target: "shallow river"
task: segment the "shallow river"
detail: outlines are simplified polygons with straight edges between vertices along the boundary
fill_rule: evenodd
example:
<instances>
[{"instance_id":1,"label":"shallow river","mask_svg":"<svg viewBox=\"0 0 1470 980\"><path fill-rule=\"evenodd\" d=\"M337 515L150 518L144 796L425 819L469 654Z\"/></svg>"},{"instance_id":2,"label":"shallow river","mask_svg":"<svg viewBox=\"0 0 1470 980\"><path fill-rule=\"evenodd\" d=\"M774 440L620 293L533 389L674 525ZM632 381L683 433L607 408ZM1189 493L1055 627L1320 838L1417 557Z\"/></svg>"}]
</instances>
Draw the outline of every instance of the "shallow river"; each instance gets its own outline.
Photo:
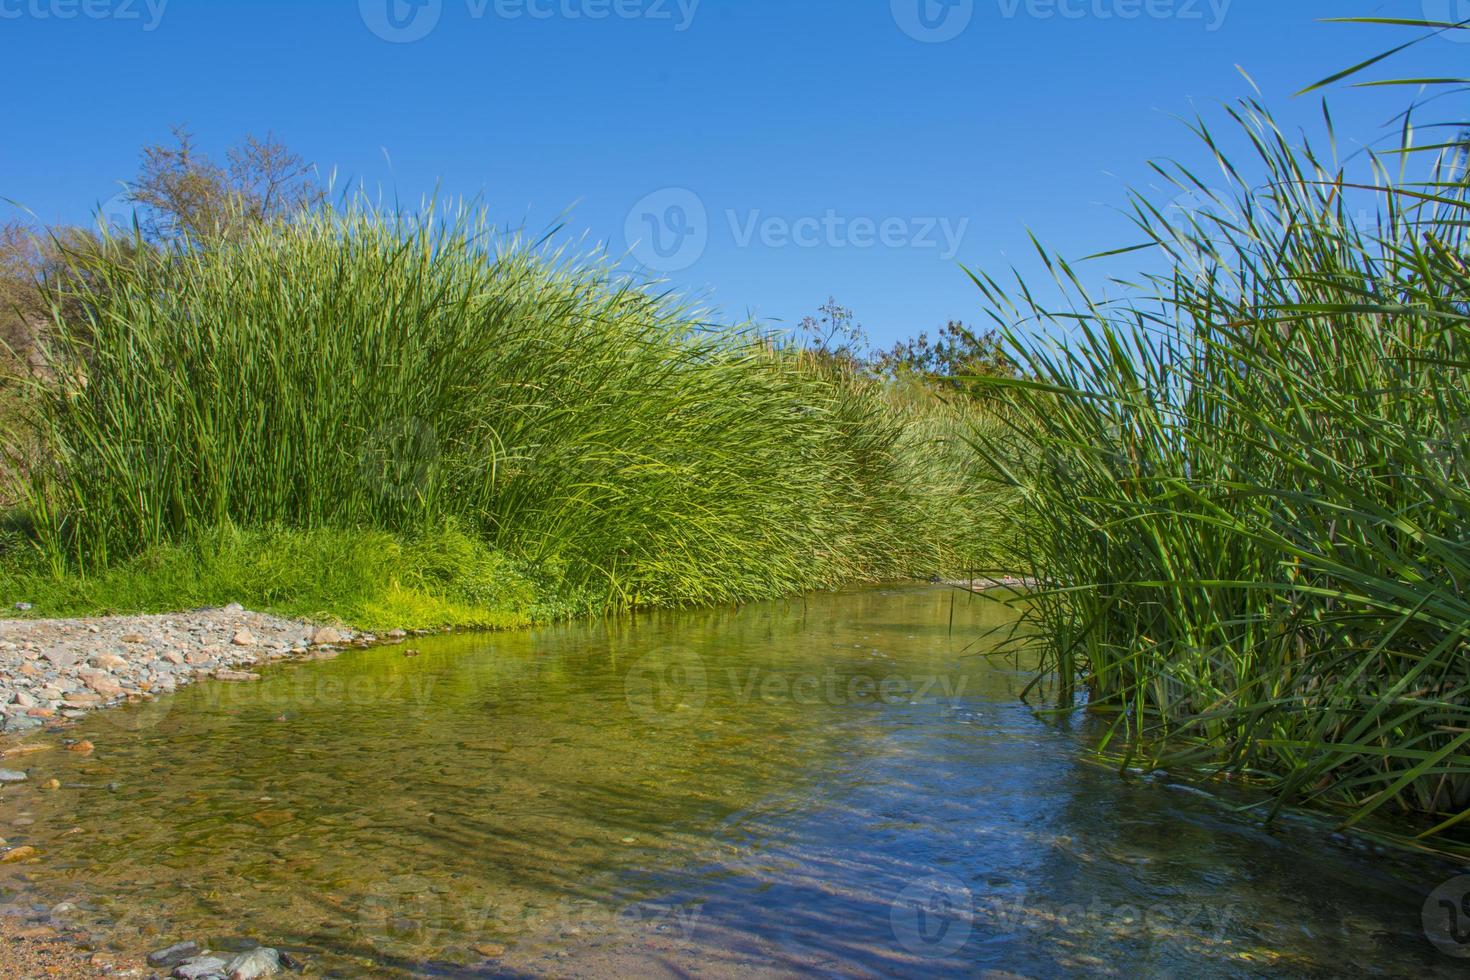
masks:
<instances>
[{"instance_id":1,"label":"shallow river","mask_svg":"<svg viewBox=\"0 0 1470 980\"><path fill-rule=\"evenodd\" d=\"M1161 780L1127 779L1086 759L1087 721L1052 721L1019 702L1024 665L985 655L1008 614L992 601L936 587L906 587L501 635L439 637L345 655L334 661L272 667L258 684L203 683L162 701L91 716L66 735L95 742L91 756L51 750L20 759L33 778L0 795L0 836L39 849L39 863L0 866L0 902L79 907L62 915L105 941L146 951L186 937L223 950L265 943L295 950L326 975L627 975L1060 976L1464 975L1470 963L1434 950L1420 925L1426 894L1457 870L1441 863L1371 853L1306 820L1265 829L1232 806Z\"/></svg>"}]
</instances>

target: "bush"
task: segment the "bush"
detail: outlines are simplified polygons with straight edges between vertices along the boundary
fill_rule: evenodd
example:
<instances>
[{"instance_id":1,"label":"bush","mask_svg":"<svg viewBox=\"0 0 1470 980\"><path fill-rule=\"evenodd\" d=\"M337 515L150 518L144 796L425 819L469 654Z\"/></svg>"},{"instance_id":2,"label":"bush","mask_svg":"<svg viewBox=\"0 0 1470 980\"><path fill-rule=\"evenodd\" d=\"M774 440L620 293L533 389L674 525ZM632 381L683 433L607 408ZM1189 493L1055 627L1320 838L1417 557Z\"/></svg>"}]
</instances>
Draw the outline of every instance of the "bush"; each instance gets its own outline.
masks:
<instances>
[{"instance_id":1,"label":"bush","mask_svg":"<svg viewBox=\"0 0 1470 980\"><path fill-rule=\"evenodd\" d=\"M260 226L236 241L153 251L98 249L56 305L55 382L36 388L45 459L37 465L29 504L42 550L57 571L102 569L156 547L201 540L220 527L373 530L409 537L451 522L472 540L529 567L552 569L566 594L620 604L707 602L769 596L849 581L957 570L987 558L974 528L982 505L954 412L937 403L900 405L885 385L742 330L707 326L698 311L617 278L606 267L493 237L477 213L446 220L389 218L362 209Z\"/></svg>"}]
</instances>

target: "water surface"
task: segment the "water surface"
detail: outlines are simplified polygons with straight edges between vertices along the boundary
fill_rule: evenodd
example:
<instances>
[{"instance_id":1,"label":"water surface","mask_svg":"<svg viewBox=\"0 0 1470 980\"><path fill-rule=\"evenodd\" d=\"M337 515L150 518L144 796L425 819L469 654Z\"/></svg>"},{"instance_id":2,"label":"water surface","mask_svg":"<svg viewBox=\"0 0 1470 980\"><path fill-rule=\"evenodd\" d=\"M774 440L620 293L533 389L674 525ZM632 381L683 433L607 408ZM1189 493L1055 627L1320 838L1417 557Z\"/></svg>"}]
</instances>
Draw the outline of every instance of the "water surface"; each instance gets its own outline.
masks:
<instances>
[{"instance_id":1,"label":"water surface","mask_svg":"<svg viewBox=\"0 0 1470 980\"><path fill-rule=\"evenodd\" d=\"M1020 703L1027 665L987 655L1008 613L994 602L952 590L920 586L858 591L741 608L653 615L518 634L440 637L269 670L258 684L202 683L162 701L92 716L67 735L96 743L90 757L57 750L24 757L33 779L0 796L0 835L40 850L39 863L0 866L0 901L78 905L65 916L103 942L148 950L187 937L221 948L264 942L297 950L327 975L775 975L1208 976L1461 975L1467 963L1434 951L1421 932L1423 898L1455 868L1356 849L1310 821L1267 829L1217 800L1161 782L1122 778L1086 758L1086 720L1057 721Z\"/></svg>"}]
</instances>

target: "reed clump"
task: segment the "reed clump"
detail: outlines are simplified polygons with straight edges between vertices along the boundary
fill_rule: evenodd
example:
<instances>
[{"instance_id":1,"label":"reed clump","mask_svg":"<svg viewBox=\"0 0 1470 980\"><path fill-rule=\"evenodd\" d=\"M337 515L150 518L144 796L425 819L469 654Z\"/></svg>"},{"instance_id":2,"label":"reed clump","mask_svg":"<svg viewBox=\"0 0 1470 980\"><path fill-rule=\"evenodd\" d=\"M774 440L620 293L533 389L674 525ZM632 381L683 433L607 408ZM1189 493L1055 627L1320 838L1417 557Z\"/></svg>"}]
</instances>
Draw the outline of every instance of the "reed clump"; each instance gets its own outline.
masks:
<instances>
[{"instance_id":1,"label":"reed clump","mask_svg":"<svg viewBox=\"0 0 1470 980\"><path fill-rule=\"evenodd\" d=\"M447 526L542 576L583 606L672 604L750 599L861 580L946 572L988 563L995 541L970 530L988 523L974 459L960 438L974 410L946 405L745 329L709 326L700 310L618 276L608 265L494 233L480 212L404 217L348 207L263 226L233 241L158 249L90 249L55 300L47 377L31 384L28 454L30 539L57 576L97 573L152 549L202 540L222 528L359 529L408 536Z\"/></svg>"},{"instance_id":2,"label":"reed clump","mask_svg":"<svg viewBox=\"0 0 1470 980\"><path fill-rule=\"evenodd\" d=\"M1061 343L1010 330L1028 381L1000 382L1020 409L1015 433L1029 448L1013 456L1007 483L1023 497L1020 551L1043 586L1026 608L1052 668L1089 693L1092 709L1111 719L1103 745L1134 765L1196 767L1247 779L1267 789L1277 802L1339 809L1348 825L1386 815L1424 845L1464 850L1470 837L1470 425L1470 243L1463 153L1455 146L1360 157L1361 173L1282 134L1261 104L1244 101L1230 113L1255 152L1249 165L1225 159L1213 132L1198 130L1220 165L1212 178L1165 166L1174 206L1141 195L1134 201L1135 222L1168 266L1120 301L1095 301L1060 258L1045 256L1075 302L1061 313L1028 301L984 275L976 277L1001 325L1043 321Z\"/></svg>"}]
</instances>

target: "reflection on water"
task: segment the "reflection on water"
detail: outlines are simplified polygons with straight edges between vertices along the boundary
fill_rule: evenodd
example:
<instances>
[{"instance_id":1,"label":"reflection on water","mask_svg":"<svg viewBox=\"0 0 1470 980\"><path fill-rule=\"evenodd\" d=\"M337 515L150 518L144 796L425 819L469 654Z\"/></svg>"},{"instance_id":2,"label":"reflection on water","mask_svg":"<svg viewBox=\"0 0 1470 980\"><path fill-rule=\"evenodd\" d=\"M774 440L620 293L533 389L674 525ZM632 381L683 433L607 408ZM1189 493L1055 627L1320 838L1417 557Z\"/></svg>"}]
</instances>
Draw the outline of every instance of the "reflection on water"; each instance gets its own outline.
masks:
<instances>
[{"instance_id":1,"label":"reflection on water","mask_svg":"<svg viewBox=\"0 0 1470 980\"><path fill-rule=\"evenodd\" d=\"M502 635L445 637L347 655L335 661L275 667L258 684L201 684L161 702L88 718L72 736L96 743L90 757L53 749L24 758L33 779L0 797L0 835L39 848L40 863L0 866L3 901L79 905L70 916L106 941L147 949L188 937L224 948L253 939L305 952L319 971L339 975L795 975L1289 975L1453 975L1469 962L1437 953L1420 931L1423 898L1454 869L1352 851L1314 828L1265 829L1212 799L1111 773L1084 760L1076 725L1042 718L1018 702L1023 666L985 656L987 631L1004 625L1004 610L986 599L939 588L907 587Z\"/></svg>"}]
</instances>

